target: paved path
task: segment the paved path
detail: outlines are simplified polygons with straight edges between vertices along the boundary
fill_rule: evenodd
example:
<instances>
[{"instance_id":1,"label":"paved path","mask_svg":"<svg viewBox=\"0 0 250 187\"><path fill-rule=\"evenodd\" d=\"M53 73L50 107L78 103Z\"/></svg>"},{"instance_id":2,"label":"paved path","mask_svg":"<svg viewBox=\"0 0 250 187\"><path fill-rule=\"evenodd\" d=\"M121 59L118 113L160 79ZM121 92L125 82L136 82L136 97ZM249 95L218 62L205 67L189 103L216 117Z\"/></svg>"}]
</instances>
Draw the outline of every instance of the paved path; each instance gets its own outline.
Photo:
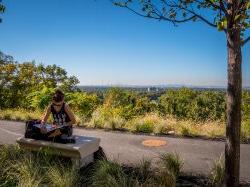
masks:
<instances>
[{"instance_id":1,"label":"paved path","mask_svg":"<svg viewBox=\"0 0 250 187\"><path fill-rule=\"evenodd\" d=\"M149 158L157 162L157 157L160 153L173 152L177 152L184 161L183 171L198 174L208 174L214 160L219 158L224 151L224 142L182 138L160 137L145 135L136 135L127 133L113 132L109 132L101 130L90 130L75 128L74 130L74 134L79 135L83 135L97 137L101 138L101 145L109 158L115 159L121 163L132 164L138 163L139 160L143 158ZM0 144L14 144L17 137L21 136L24 132L24 123L20 122L0 121ZM241 180L245 181L250 183L250 145L242 144L241 147ZM156 139L165 140L167 144L160 147L147 147L141 144L141 142L148 139Z\"/></svg>"}]
</instances>

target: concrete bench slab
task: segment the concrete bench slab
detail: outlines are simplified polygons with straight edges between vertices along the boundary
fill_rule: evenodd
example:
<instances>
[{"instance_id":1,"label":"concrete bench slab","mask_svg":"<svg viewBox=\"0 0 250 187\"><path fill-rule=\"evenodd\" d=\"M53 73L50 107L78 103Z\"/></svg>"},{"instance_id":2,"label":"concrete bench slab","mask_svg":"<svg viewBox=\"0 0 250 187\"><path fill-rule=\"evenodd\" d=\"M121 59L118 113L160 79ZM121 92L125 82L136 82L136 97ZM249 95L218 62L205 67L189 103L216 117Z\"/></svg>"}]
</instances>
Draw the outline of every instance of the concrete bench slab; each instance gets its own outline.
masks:
<instances>
[{"instance_id":1,"label":"concrete bench slab","mask_svg":"<svg viewBox=\"0 0 250 187\"><path fill-rule=\"evenodd\" d=\"M33 151L39 151L44 148L49 148L52 154L71 158L72 162L76 165L75 166L79 168L84 166L88 164L93 161L94 157L94 152L96 152L99 148L100 142L100 138L81 136L74 136L76 143L63 144L47 141L30 139L22 137L18 138L17 142L21 148L27 149Z\"/></svg>"}]
</instances>

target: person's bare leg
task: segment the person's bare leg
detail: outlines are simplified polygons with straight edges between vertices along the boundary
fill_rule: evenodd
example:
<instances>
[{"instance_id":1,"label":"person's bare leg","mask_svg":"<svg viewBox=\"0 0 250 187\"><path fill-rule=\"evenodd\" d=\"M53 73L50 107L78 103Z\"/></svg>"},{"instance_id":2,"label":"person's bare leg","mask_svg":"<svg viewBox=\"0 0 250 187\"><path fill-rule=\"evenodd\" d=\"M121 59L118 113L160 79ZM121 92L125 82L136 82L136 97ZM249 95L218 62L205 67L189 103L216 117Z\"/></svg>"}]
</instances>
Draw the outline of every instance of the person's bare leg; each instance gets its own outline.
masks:
<instances>
[{"instance_id":1,"label":"person's bare leg","mask_svg":"<svg viewBox=\"0 0 250 187\"><path fill-rule=\"evenodd\" d=\"M50 135L47 137L51 137L49 138L54 137L55 137L63 134L61 132L59 129L56 129L55 132L54 132Z\"/></svg>"}]
</instances>

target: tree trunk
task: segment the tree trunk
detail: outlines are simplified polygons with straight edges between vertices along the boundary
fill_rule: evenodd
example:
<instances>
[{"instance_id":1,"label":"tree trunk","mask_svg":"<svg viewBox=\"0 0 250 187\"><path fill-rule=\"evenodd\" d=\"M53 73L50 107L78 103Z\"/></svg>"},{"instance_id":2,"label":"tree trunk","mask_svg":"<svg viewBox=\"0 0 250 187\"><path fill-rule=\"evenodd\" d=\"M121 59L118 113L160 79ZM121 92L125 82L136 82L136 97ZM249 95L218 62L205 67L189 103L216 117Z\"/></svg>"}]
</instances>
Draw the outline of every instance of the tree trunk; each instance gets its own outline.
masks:
<instances>
[{"instance_id":1,"label":"tree trunk","mask_svg":"<svg viewBox=\"0 0 250 187\"><path fill-rule=\"evenodd\" d=\"M239 187L240 151L240 140L241 118L241 109L242 87L242 74L241 67L242 59L241 48L240 29L231 29L233 30L228 30L227 35L228 64L228 74L227 97L227 117L226 134L225 157L225 183L227 187Z\"/></svg>"}]
</instances>

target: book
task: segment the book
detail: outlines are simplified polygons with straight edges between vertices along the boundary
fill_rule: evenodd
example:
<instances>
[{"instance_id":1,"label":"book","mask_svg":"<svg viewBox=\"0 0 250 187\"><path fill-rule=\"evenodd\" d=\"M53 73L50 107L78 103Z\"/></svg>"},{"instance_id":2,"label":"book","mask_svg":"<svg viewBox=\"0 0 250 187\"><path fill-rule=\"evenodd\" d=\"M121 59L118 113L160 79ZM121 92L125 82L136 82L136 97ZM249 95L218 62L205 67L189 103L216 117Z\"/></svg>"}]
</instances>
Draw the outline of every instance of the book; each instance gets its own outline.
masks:
<instances>
[{"instance_id":1,"label":"book","mask_svg":"<svg viewBox=\"0 0 250 187\"><path fill-rule=\"evenodd\" d=\"M68 126L66 125L60 125L60 126L52 124L35 124L34 126L40 129L45 127L48 134L49 133L50 134L54 132L55 130L60 129Z\"/></svg>"}]
</instances>

